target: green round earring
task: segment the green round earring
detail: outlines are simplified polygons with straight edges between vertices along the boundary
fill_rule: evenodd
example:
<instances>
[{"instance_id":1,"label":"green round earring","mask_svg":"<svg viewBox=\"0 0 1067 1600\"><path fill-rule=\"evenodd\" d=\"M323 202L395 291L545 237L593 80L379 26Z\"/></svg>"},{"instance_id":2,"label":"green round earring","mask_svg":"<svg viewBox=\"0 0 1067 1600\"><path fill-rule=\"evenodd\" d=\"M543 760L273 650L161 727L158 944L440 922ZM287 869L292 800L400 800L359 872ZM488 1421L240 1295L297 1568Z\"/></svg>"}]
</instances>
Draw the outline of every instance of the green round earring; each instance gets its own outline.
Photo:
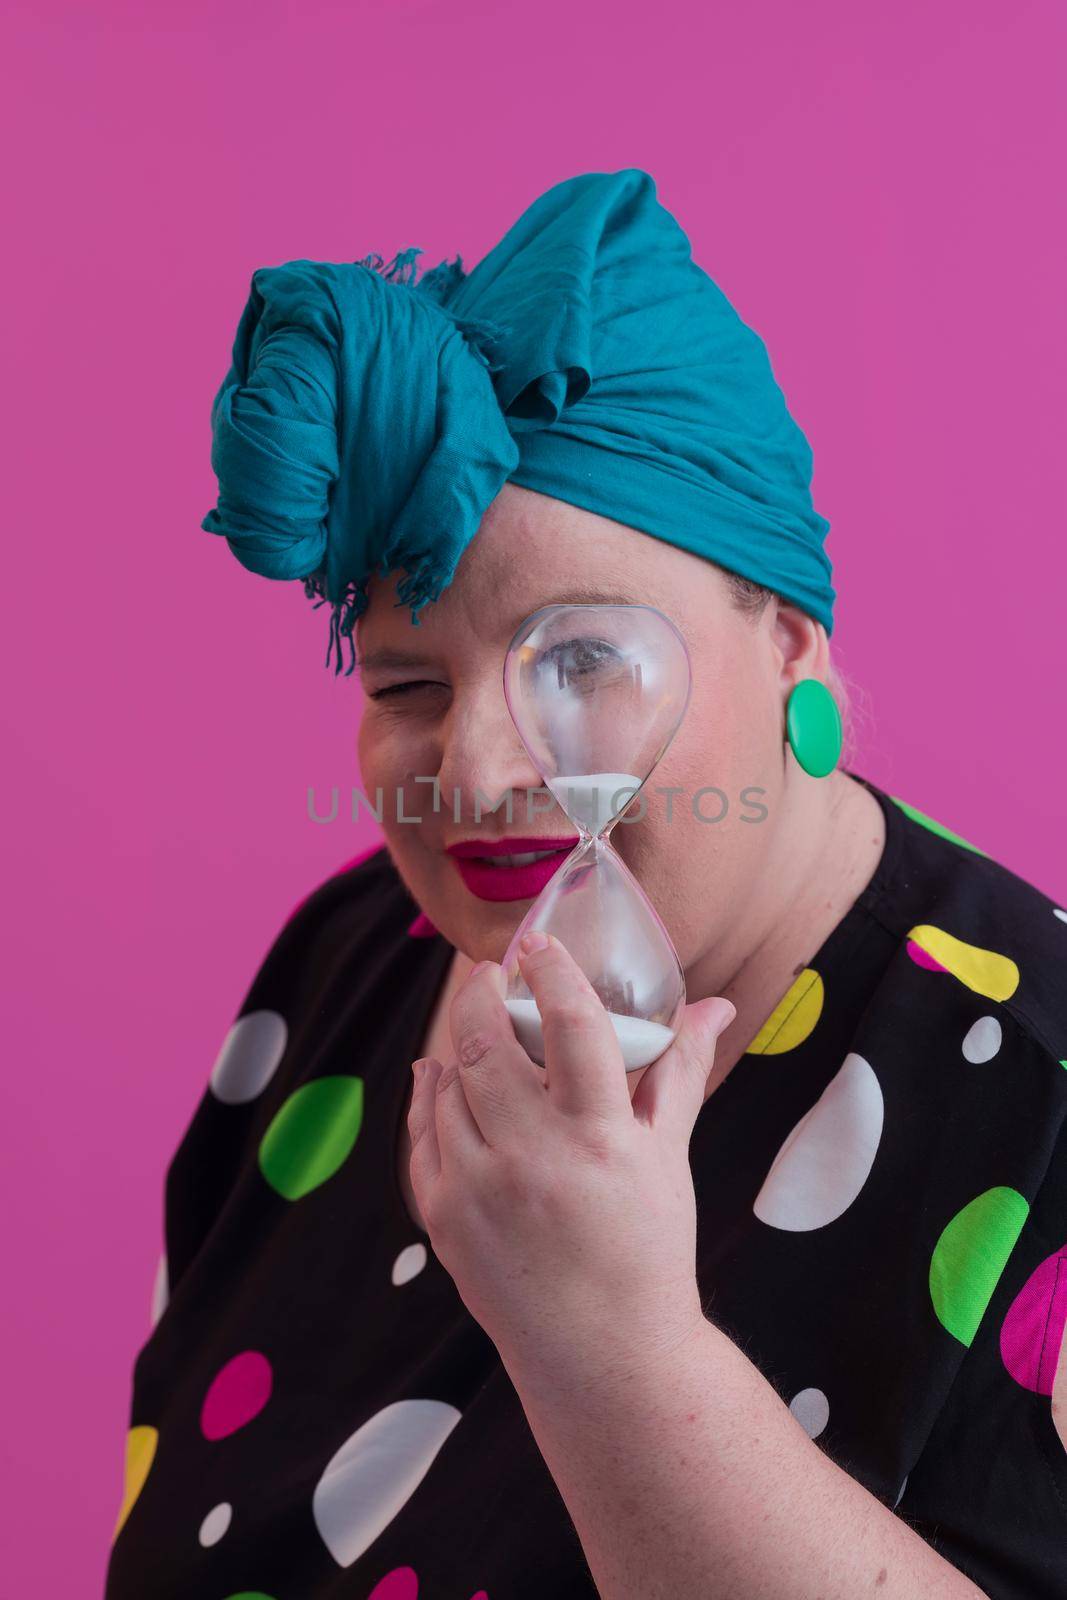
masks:
<instances>
[{"instance_id":1,"label":"green round earring","mask_svg":"<svg viewBox=\"0 0 1067 1600\"><path fill-rule=\"evenodd\" d=\"M826 686L818 679L811 677L799 681L790 692L786 707L786 726L788 743L802 769L814 777L825 777L835 769L842 747L842 724L836 701Z\"/></svg>"}]
</instances>

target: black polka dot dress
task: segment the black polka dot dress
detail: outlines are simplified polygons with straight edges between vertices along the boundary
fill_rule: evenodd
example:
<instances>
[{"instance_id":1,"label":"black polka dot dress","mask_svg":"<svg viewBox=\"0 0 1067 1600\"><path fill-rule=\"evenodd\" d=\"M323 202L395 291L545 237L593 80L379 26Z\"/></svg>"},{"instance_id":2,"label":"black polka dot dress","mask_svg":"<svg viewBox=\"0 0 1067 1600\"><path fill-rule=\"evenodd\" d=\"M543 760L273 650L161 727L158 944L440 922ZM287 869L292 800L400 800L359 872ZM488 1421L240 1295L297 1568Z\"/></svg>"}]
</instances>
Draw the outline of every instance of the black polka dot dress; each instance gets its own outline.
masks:
<instances>
[{"instance_id":1,"label":"black polka dot dress","mask_svg":"<svg viewBox=\"0 0 1067 1600\"><path fill-rule=\"evenodd\" d=\"M106 1600L590 1600L596 1593L579 1541L492 1342L472 1317L402 1200L394 1159L411 1067L453 952L414 906L383 847L341 870L296 908L256 973L165 1178L165 1234L148 1337L134 1364L123 1492L107 1573ZM994 1600L1065 1600L1067 1583L1067 911L969 843L861 777L886 812L887 842L874 880L801 971L741 1060L700 1110L689 1149L698 1206L698 1275L707 1315L735 1340L822 1449Z\"/></svg>"}]
</instances>

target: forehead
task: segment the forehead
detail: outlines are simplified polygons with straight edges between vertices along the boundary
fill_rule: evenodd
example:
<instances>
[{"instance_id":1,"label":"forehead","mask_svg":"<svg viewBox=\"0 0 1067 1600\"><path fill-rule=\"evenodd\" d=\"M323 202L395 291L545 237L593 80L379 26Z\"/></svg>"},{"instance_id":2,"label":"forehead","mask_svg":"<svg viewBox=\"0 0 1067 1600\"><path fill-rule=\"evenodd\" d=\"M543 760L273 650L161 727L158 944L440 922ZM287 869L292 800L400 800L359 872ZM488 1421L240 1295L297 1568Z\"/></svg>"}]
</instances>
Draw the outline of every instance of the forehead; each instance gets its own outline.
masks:
<instances>
[{"instance_id":1,"label":"forehead","mask_svg":"<svg viewBox=\"0 0 1067 1600\"><path fill-rule=\"evenodd\" d=\"M692 604L694 576L705 581L711 564L659 539L566 502L506 483L487 511L439 600L422 608L418 628L412 625L409 608L397 605L396 586L403 574L373 579L368 587L369 604L357 627L361 659L370 665L372 654L383 662L399 650L424 655L427 650L475 644L505 647L524 619L539 608L554 603L655 605L679 622L678 612Z\"/></svg>"}]
</instances>

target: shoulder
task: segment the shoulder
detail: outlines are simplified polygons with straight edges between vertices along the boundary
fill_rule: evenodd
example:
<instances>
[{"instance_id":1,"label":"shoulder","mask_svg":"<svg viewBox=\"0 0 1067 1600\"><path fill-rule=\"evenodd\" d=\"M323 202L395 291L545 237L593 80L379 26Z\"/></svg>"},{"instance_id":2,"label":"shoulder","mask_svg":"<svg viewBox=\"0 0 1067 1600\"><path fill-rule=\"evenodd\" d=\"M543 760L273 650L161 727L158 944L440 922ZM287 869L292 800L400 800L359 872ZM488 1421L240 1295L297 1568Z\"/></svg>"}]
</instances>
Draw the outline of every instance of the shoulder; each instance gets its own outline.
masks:
<instances>
[{"instance_id":1,"label":"shoulder","mask_svg":"<svg viewBox=\"0 0 1067 1600\"><path fill-rule=\"evenodd\" d=\"M865 898L869 912L903 945L912 963L948 973L973 994L1001 1008L1058 1066L1067 1056L1067 911L1047 893L908 800L890 794L867 782L886 814L887 842L882 864Z\"/></svg>"},{"instance_id":2,"label":"shoulder","mask_svg":"<svg viewBox=\"0 0 1067 1600\"><path fill-rule=\"evenodd\" d=\"M375 846L338 868L300 901L277 933L234 1010L192 1116L168 1165L164 1184L168 1267L172 1288L201 1247L243 1176L254 1173L265 1132L301 1085L318 1076L351 1075L351 1041L363 1018L376 1018L383 996L404 994L412 975L444 960L444 941L411 938L409 930L419 911L384 846ZM368 1052L360 1075L364 1078L372 1062Z\"/></svg>"},{"instance_id":3,"label":"shoulder","mask_svg":"<svg viewBox=\"0 0 1067 1600\"><path fill-rule=\"evenodd\" d=\"M242 1009L249 1010L256 1004L260 990L300 977L305 980L328 974L338 965L372 950L379 959L406 946L420 919L418 905L404 883L385 844L370 847L332 872L299 902L278 931L263 958Z\"/></svg>"},{"instance_id":4,"label":"shoulder","mask_svg":"<svg viewBox=\"0 0 1067 1600\"><path fill-rule=\"evenodd\" d=\"M392 857L384 844L375 844L342 865L311 890L292 912L282 931L299 929L304 932L340 920L350 924L371 925L411 918L417 911L417 906L400 877Z\"/></svg>"}]
</instances>

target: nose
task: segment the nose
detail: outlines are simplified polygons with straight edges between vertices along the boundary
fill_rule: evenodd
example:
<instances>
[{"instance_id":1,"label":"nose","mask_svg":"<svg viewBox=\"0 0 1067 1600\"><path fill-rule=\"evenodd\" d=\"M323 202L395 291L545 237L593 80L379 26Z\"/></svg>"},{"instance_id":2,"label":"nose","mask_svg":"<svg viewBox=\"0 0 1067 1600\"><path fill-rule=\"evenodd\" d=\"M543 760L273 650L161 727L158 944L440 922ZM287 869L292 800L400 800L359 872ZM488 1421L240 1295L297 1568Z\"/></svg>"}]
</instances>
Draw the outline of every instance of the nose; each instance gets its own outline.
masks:
<instances>
[{"instance_id":1,"label":"nose","mask_svg":"<svg viewBox=\"0 0 1067 1600\"><path fill-rule=\"evenodd\" d=\"M456 688L443 731L443 744L438 776L444 813L471 826L492 813L500 826L527 822L526 791L542 788L543 780L531 761L508 710L501 682L488 682ZM536 796L529 817L552 808L548 795ZM511 795L511 821L506 804ZM499 801L499 809L494 813L491 808Z\"/></svg>"}]
</instances>

